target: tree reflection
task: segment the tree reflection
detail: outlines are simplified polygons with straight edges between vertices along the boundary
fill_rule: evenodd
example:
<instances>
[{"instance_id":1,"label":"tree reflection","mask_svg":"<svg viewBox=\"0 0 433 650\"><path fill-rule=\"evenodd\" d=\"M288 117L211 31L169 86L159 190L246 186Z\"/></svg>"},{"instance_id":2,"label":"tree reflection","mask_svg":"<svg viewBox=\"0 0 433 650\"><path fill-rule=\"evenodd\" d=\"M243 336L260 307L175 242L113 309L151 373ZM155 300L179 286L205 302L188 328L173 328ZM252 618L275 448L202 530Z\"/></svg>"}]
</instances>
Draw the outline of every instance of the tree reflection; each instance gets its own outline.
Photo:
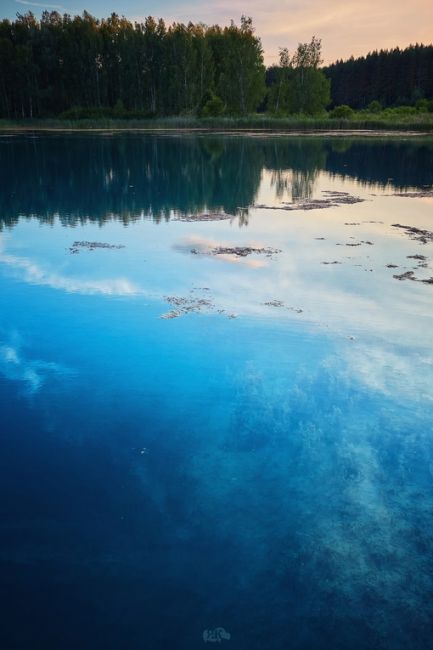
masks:
<instances>
[{"instance_id":1,"label":"tree reflection","mask_svg":"<svg viewBox=\"0 0 433 650\"><path fill-rule=\"evenodd\" d=\"M71 136L64 135L0 137L0 227L13 225L22 217L35 217L50 224L58 217L63 224L73 226L90 220L101 224L115 218L125 224L141 218L150 218L156 222L167 221L177 215L197 215L208 212L220 212L238 216L242 226L248 223L248 209L255 203L264 171L270 172L271 184L277 200L303 201L312 197L319 172L326 171L344 177L348 176L369 184L392 185L399 189L410 186L420 187L433 184L433 141L403 140L328 139L313 137L242 137L217 135L201 136L114 134L97 135L75 134Z\"/></svg>"},{"instance_id":2,"label":"tree reflection","mask_svg":"<svg viewBox=\"0 0 433 650\"><path fill-rule=\"evenodd\" d=\"M299 202L307 200L311 198L313 194L315 182L319 173L317 167L310 170L273 170L271 174L271 187L275 187L275 197L281 201L288 198L295 202Z\"/></svg>"}]
</instances>

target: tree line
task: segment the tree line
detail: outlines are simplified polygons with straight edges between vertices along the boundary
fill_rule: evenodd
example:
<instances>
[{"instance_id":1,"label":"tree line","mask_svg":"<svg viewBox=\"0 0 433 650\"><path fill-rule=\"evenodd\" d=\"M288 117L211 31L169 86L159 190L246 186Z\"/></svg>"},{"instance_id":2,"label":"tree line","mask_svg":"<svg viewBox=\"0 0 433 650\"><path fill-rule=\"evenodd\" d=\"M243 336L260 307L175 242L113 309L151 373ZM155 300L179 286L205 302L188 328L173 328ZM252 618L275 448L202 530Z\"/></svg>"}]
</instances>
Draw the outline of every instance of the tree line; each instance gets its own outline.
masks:
<instances>
[{"instance_id":1,"label":"tree line","mask_svg":"<svg viewBox=\"0 0 433 650\"><path fill-rule=\"evenodd\" d=\"M363 109L373 102L378 102L384 107L404 105L412 105L427 99L433 99L433 45L425 46L419 44L402 49L382 50L373 52L364 57L350 59L346 61L340 60L324 69L325 74L331 80L332 98L333 105L341 105L345 104L357 109Z\"/></svg>"},{"instance_id":2,"label":"tree line","mask_svg":"<svg viewBox=\"0 0 433 650\"><path fill-rule=\"evenodd\" d=\"M242 17L240 27L233 23L227 27L175 23L167 27L163 21L149 17L142 23L134 23L113 13L108 19L98 20L88 13L73 17L45 11L38 21L31 12L17 17L16 21L3 20L0 24L0 114L5 117L18 118L56 115L76 107L97 110L104 108L114 109L120 114L125 111L139 116L174 115L211 111L245 114L255 111L265 93L263 55L260 39L255 36L251 18Z\"/></svg>"},{"instance_id":3,"label":"tree line","mask_svg":"<svg viewBox=\"0 0 433 650\"><path fill-rule=\"evenodd\" d=\"M85 12L80 16L61 15L56 11L44 11L38 20L31 11L12 20L0 20L0 117L13 119L62 116L71 118L109 116L114 117L146 117L180 115L216 116L221 115L243 115L258 111L281 115L296 113L316 115L333 105L347 104L355 108L364 108L376 99L384 106L420 101L433 97L433 46L416 46L401 50L375 52L365 57L322 67L321 40L313 36L309 43L300 43L293 55L285 48L280 49L279 64L265 70L261 40L255 32L251 18L242 16L239 26L233 22L228 26L174 23L168 26L162 21L149 17L143 22L132 22L115 14L100 20Z\"/></svg>"}]
</instances>

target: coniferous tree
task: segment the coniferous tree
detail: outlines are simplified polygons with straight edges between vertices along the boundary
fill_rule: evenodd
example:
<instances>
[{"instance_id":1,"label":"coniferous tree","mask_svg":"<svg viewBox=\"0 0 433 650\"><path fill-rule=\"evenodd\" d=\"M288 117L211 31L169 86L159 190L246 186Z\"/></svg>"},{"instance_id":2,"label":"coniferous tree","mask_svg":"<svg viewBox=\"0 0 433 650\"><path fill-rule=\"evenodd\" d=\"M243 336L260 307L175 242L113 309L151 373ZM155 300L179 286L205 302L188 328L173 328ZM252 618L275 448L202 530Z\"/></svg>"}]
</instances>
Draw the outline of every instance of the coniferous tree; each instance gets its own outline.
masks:
<instances>
[{"instance_id":1,"label":"coniferous tree","mask_svg":"<svg viewBox=\"0 0 433 650\"><path fill-rule=\"evenodd\" d=\"M325 74L331 79L332 104L337 105L346 104L358 109L366 108L372 101L378 101L384 107L395 106L406 104L415 104L418 99L433 98L433 45L425 46L416 44L403 50L397 47L391 50L383 50L371 52L366 56L355 59L352 57L346 61L340 60L324 69Z\"/></svg>"}]
</instances>

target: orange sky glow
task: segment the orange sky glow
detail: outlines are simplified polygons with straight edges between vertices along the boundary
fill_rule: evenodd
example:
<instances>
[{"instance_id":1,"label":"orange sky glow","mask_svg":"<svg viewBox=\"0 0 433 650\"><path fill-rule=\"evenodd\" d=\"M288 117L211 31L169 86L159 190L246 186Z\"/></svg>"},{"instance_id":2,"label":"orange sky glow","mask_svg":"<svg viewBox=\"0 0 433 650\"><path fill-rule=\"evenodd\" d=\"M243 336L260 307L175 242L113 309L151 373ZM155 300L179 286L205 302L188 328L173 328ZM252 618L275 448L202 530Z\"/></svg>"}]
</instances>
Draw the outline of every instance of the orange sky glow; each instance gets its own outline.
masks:
<instances>
[{"instance_id":1,"label":"orange sky glow","mask_svg":"<svg viewBox=\"0 0 433 650\"><path fill-rule=\"evenodd\" d=\"M257 33L261 37L265 53L265 63L269 65L278 60L279 47L288 47L292 52L299 42L308 41L314 33L321 38L325 63L330 63L340 58L363 55L374 49L404 47L417 42L427 44L433 42L433 0L414 0L410 3L402 0L292 0L248 0L218 0L204 4L178 5L174 11L167 11L166 16L170 20L226 24L232 16L237 21L242 13L252 16Z\"/></svg>"},{"instance_id":2,"label":"orange sky glow","mask_svg":"<svg viewBox=\"0 0 433 650\"><path fill-rule=\"evenodd\" d=\"M397 46L402 48L415 43L429 44L433 42L433 0L320 0L186 0L100 0L46 0L0 0L5 15L13 18L17 11L24 12L30 10L39 15L43 9L57 10L61 13L80 14L85 10L100 18L115 12L132 20L144 20L146 16L162 17L167 22L202 22L209 25L214 24L227 25L232 18L239 24L241 14L252 16L257 33L262 39L266 66L278 61L279 47L287 47L293 52L299 42L309 41L313 34L322 39L324 63L330 63L338 59L361 56L375 49L387 49Z\"/></svg>"}]
</instances>

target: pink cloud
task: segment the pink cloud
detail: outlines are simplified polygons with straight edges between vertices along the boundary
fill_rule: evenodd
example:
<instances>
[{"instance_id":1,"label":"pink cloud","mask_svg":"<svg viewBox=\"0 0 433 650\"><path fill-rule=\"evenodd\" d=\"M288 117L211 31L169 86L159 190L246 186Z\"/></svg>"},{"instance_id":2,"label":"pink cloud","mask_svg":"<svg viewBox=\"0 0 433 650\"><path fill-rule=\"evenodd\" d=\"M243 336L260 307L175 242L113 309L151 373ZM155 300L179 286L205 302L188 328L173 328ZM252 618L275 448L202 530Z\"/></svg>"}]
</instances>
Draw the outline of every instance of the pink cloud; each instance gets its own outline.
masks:
<instances>
[{"instance_id":1,"label":"pink cloud","mask_svg":"<svg viewBox=\"0 0 433 650\"><path fill-rule=\"evenodd\" d=\"M169 22L174 21L228 24L232 18L238 22L242 14L252 15L257 33L261 37L265 52L265 61L268 65L277 60L279 47L287 47L293 51L299 42L308 41L314 33L322 39L325 62L329 63L337 59L366 54L371 50L398 46L403 47L416 42L430 43L432 39L431 26L433 22L433 3L429 0L414 0L410 5L402 0L365 0L361 1L325 0L307 0L303 3L296 0L269 0L265 3L260 0L217 0L203 4L184 4L162 16Z\"/></svg>"}]
</instances>

